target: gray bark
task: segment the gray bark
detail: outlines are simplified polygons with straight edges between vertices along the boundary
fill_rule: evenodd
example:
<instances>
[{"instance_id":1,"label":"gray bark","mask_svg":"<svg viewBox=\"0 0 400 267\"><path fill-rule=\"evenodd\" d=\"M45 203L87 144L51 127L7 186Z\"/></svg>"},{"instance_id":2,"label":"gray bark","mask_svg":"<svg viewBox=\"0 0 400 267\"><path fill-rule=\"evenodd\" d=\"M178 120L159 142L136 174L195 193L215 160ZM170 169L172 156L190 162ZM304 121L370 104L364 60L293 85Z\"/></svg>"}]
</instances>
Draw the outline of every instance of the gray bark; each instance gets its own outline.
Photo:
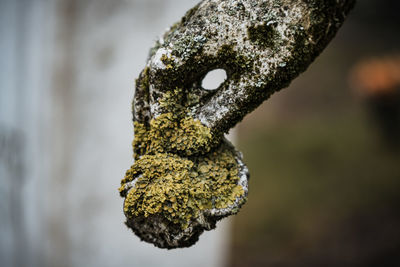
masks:
<instances>
[{"instance_id":1,"label":"gray bark","mask_svg":"<svg viewBox=\"0 0 400 267\"><path fill-rule=\"evenodd\" d=\"M137 81L133 110L134 120L149 126L150 120L156 118L163 113L163 108L160 100L166 92L183 87L183 94L197 95L197 103L188 106L189 116L198 120L212 131L215 138L221 138L220 144L227 142L221 137L246 115L257 107L273 93L289 85L292 80L305 70L330 42L344 21L356 0L204 0L188 12L181 20L169 29L151 50L146 67ZM232 206L227 212L211 214L204 211L203 223L196 222L183 231L161 223L159 217L154 220L144 218L128 219L127 224L142 238L160 247L172 248L193 245L203 231L215 227L215 222L223 217L236 213L240 206ZM216 91L203 90L201 83L208 72L220 68L225 69L227 78ZM243 163L240 153L236 153L238 165L241 166L241 175L247 179L247 169ZM244 187L247 196L247 181Z\"/></svg>"},{"instance_id":2,"label":"gray bark","mask_svg":"<svg viewBox=\"0 0 400 267\"><path fill-rule=\"evenodd\" d=\"M142 121L156 117L160 113L159 98L161 93L180 86L192 91L196 91L201 98L201 103L193 109L193 116L212 129L226 132L275 92L288 86L290 82L308 67L332 39L344 21L346 16L354 4L356 0L270 0L266 1L254 0L209 0L201 2L184 16L181 21L168 30L152 49L147 65L150 69L150 82L149 86L150 100L143 99L141 88L137 88L135 103L135 120ZM202 90L201 81L208 72L220 67L227 71L228 78L217 91L210 92ZM168 68L160 58L165 55L175 58L170 63L174 68Z\"/></svg>"}]
</instances>

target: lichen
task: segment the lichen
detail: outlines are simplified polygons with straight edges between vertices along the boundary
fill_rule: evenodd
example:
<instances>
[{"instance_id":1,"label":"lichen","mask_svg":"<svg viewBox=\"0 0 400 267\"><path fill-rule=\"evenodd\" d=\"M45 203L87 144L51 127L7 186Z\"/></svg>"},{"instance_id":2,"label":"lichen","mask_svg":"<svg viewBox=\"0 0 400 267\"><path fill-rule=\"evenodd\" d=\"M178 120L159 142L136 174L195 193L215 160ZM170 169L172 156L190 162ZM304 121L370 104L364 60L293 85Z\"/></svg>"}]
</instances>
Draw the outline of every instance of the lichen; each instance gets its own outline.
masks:
<instances>
[{"instance_id":1,"label":"lichen","mask_svg":"<svg viewBox=\"0 0 400 267\"><path fill-rule=\"evenodd\" d=\"M174 62L174 58L173 56L169 57L165 54L162 55L160 60L163 62L166 67L166 69L172 69L173 67Z\"/></svg>"},{"instance_id":2,"label":"lichen","mask_svg":"<svg viewBox=\"0 0 400 267\"><path fill-rule=\"evenodd\" d=\"M158 215L162 217L184 229L193 221L198 219L204 211L214 209L224 209L233 205L236 200L244 194L242 186L238 184L239 178L239 168L233 151L220 142L220 138L213 135L210 129L188 115L190 106L197 103L198 99L191 97L182 98L182 89L177 89L164 93L160 103L163 113L150 121L149 126L135 120L134 125L135 137L133 143L135 162L127 172L121 182L120 193L125 198L124 211L128 219Z\"/></svg>"},{"instance_id":3,"label":"lichen","mask_svg":"<svg viewBox=\"0 0 400 267\"><path fill-rule=\"evenodd\" d=\"M170 153L158 153L141 157L127 172L119 191L126 193L126 199L124 205L124 212L128 217L147 216L156 214L161 215L172 223L180 225L182 229L186 228L192 220L196 220L204 210L228 208L233 202L244 193L243 188L238 184L238 169L234 155L226 150L220 149L203 157L186 158ZM127 193L125 185L138 177L134 187Z\"/></svg>"},{"instance_id":4,"label":"lichen","mask_svg":"<svg viewBox=\"0 0 400 267\"><path fill-rule=\"evenodd\" d=\"M149 113L148 100L149 102L149 67L146 67L141 73L138 79L136 79L136 88L135 97L133 101L132 102L132 109L134 120L142 121L146 121L148 119Z\"/></svg>"},{"instance_id":5,"label":"lichen","mask_svg":"<svg viewBox=\"0 0 400 267\"><path fill-rule=\"evenodd\" d=\"M135 163L127 172L120 189L121 195L126 198L124 208L127 219L126 224L142 239L163 248L185 247L194 244L203 231L214 229L217 221L238 211L248 193L248 170L243 162L242 157L222 136L226 132L275 92L285 87L310 64L334 36L355 0L331 1L308 0L304 1L280 0L259 1L255 0L201 1L163 35L151 51L149 60L136 85L134 115L135 137L133 142ZM227 74L227 80L215 91L202 90L202 81L208 72L217 68L223 68Z\"/></svg>"},{"instance_id":6,"label":"lichen","mask_svg":"<svg viewBox=\"0 0 400 267\"><path fill-rule=\"evenodd\" d=\"M263 23L264 24L249 27L248 30L249 39L253 42L257 44L262 47L273 47L274 45L275 40L279 37L274 28L275 26L276 28L276 22L270 21L271 22Z\"/></svg>"},{"instance_id":7,"label":"lichen","mask_svg":"<svg viewBox=\"0 0 400 267\"><path fill-rule=\"evenodd\" d=\"M187 117L181 118L173 113L165 113L150 121L150 125L148 128L143 124L138 122L134 122L135 136L133 143L135 154L134 156L136 160L142 155L148 154L165 153L176 153L185 156L190 156L196 154L203 154L209 152L215 142L212 138L210 129L204 126L197 120Z\"/></svg>"}]
</instances>

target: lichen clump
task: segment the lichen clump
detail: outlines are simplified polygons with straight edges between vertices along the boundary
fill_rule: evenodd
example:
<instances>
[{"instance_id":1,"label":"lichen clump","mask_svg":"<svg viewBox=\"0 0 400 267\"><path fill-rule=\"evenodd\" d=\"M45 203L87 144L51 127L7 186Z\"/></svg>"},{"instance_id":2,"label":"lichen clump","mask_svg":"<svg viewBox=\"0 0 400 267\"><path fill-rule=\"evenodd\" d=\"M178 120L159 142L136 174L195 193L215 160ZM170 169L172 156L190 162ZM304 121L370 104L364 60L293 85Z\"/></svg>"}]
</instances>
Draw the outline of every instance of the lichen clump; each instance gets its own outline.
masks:
<instances>
[{"instance_id":1,"label":"lichen clump","mask_svg":"<svg viewBox=\"0 0 400 267\"><path fill-rule=\"evenodd\" d=\"M208 154L209 155L196 160L181 157L175 154L165 153L158 153L154 155L146 155L142 157L128 170L124 179L121 191L125 191L124 184L133 180L138 177L134 187L127 194L124 206L124 211L127 216L142 216L147 217L151 215L161 215L169 221L173 223L178 224L184 229L188 226L190 221L199 218L203 210L215 208L225 208L233 204L237 198L243 194L243 190L241 186L237 185L238 179L238 170L234 156L230 152L219 150Z\"/></svg>"},{"instance_id":2,"label":"lichen clump","mask_svg":"<svg viewBox=\"0 0 400 267\"><path fill-rule=\"evenodd\" d=\"M142 123L134 122L135 136L133 143L135 154L135 159L145 154L151 154L171 152L189 156L198 153L205 153L211 151L212 135L209 128L203 126L200 122L189 117L179 118L179 115L172 113L165 113L155 119L151 120L149 127L145 127Z\"/></svg>"},{"instance_id":3,"label":"lichen clump","mask_svg":"<svg viewBox=\"0 0 400 267\"><path fill-rule=\"evenodd\" d=\"M133 219L137 217L148 217L154 215L160 216L183 229L187 228L192 221L201 220L204 211L215 209L224 209L235 204L236 200L245 195L242 186L238 184L239 178L239 169L234 150L228 148L226 144L221 143L219 138L213 135L210 129L188 115L188 101L193 104L193 99L186 98L186 103L180 102L174 95L182 95L180 89L165 93L161 105L164 113L151 120L148 125L138 122L134 122L135 138L133 142L135 162L126 173L119 189L121 196L125 197L124 212L128 219Z\"/></svg>"}]
</instances>

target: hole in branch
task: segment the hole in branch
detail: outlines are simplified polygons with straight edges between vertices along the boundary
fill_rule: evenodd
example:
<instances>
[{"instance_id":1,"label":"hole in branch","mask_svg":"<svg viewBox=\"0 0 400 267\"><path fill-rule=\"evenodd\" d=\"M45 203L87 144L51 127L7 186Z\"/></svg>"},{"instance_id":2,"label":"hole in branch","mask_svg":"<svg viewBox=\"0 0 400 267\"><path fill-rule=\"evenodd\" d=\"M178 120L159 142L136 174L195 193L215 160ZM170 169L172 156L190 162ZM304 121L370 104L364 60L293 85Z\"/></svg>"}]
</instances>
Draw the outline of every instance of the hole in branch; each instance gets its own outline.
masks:
<instances>
[{"instance_id":1,"label":"hole in branch","mask_svg":"<svg viewBox=\"0 0 400 267\"><path fill-rule=\"evenodd\" d=\"M202 81L202 88L206 90L214 90L218 89L223 82L227 79L227 75L225 70L223 69L215 69L211 71L207 73L207 74Z\"/></svg>"}]
</instances>

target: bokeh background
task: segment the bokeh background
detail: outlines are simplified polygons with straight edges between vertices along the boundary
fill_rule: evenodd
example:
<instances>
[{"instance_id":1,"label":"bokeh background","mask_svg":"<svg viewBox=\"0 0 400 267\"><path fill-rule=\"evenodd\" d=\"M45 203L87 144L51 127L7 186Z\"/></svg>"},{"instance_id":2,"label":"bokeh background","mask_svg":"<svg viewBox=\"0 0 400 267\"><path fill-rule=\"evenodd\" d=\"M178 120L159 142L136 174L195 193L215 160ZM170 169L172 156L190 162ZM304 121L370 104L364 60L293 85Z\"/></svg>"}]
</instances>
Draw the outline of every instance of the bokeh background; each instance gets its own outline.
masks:
<instances>
[{"instance_id":1,"label":"bokeh background","mask_svg":"<svg viewBox=\"0 0 400 267\"><path fill-rule=\"evenodd\" d=\"M135 79L145 64L148 50L163 31L182 16L198 0L0 0L0 266L232 266L399 266L400 216L396 207L399 196L400 175L399 122L400 118L399 1L360 0L336 37L305 73L295 80L290 87L274 95L236 127L234 138L251 172L249 200L238 215L219 223L216 231L204 233L194 248L169 251L160 250L140 241L123 225L122 202L117 191L120 180L132 162L131 142L133 134L130 109Z\"/></svg>"}]
</instances>

